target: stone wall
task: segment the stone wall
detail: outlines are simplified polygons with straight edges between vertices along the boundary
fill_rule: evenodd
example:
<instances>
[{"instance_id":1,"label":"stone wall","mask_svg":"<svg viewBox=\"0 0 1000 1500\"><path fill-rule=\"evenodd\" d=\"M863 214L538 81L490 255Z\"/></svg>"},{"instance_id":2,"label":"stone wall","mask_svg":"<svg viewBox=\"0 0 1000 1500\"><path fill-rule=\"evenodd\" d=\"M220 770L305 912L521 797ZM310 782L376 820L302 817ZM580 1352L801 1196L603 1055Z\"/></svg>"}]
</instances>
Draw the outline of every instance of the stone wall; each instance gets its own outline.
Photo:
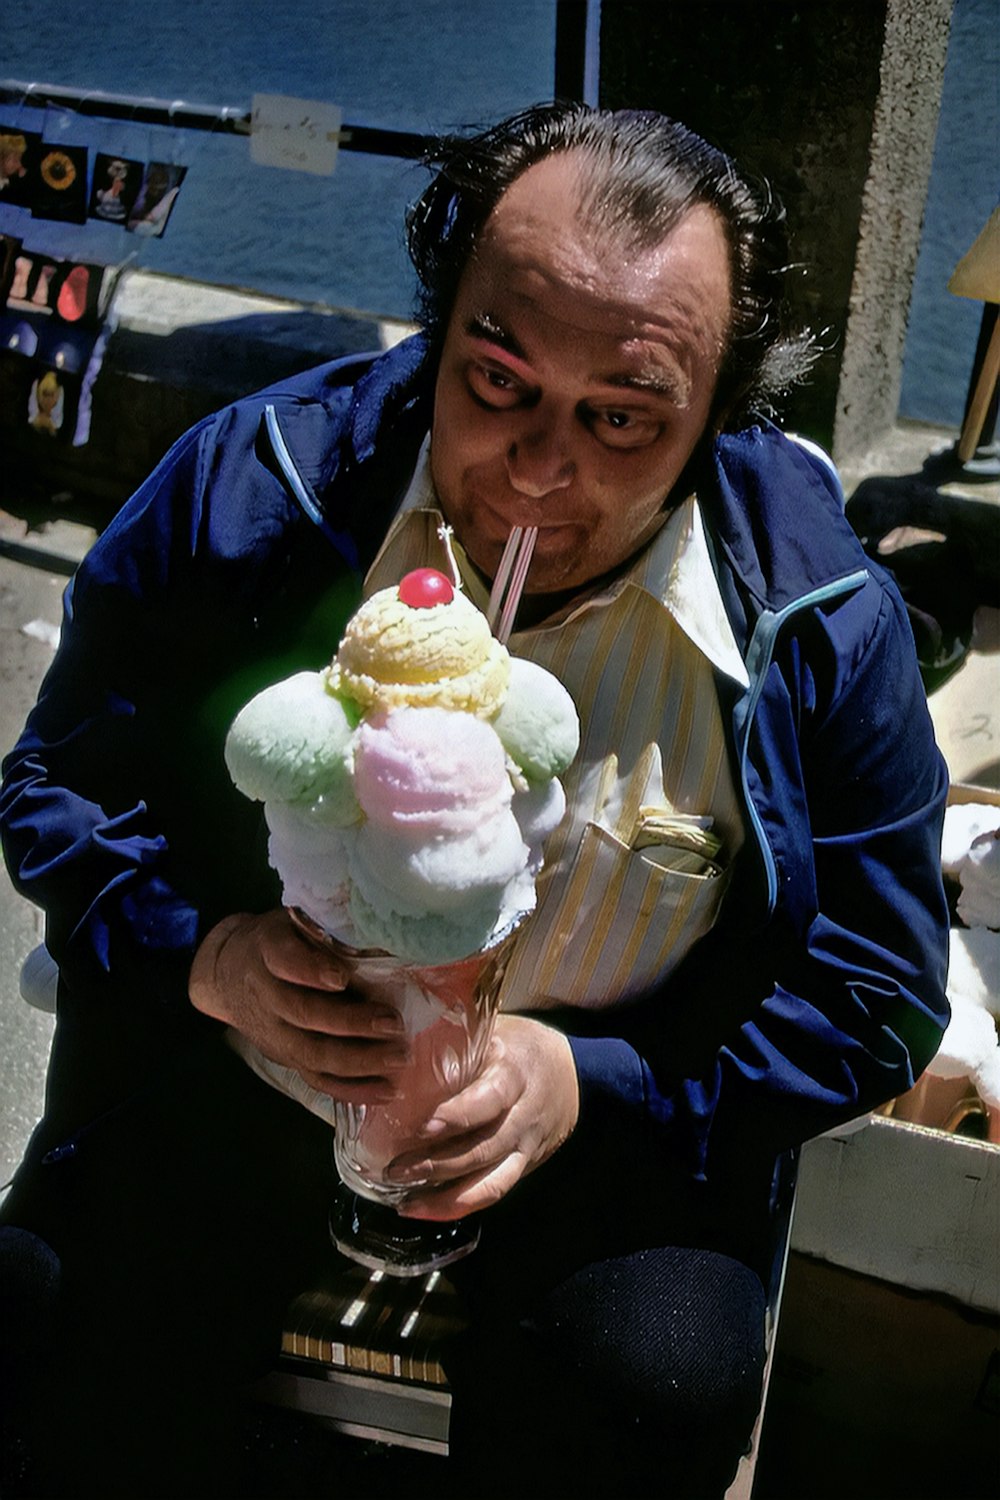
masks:
<instances>
[{"instance_id":1,"label":"stone wall","mask_svg":"<svg viewBox=\"0 0 1000 1500\"><path fill-rule=\"evenodd\" d=\"M909 300L916 267L940 99L952 0L889 0L879 93L873 120L869 171L864 191L838 387L833 446L839 457L865 452L894 421L898 410Z\"/></svg>"}]
</instances>

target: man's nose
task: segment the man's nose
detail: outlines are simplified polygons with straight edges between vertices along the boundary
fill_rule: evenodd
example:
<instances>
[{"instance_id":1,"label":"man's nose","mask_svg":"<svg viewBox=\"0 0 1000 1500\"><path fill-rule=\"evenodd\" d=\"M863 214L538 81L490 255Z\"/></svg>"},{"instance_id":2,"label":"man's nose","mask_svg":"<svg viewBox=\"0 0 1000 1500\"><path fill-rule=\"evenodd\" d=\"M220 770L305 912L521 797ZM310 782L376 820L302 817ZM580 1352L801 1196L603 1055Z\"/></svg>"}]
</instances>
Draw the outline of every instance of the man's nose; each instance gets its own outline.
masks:
<instances>
[{"instance_id":1,"label":"man's nose","mask_svg":"<svg viewBox=\"0 0 1000 1500\"><path fill-rule=\"evenodd\" d=\"M531 498L539 499L552 492L567 488L574 479L576 467L567 437L556 424L544 424L523 433L510 443L507 454L507 468L511 486L520 493Z\"/></svg>"}]
</instances>

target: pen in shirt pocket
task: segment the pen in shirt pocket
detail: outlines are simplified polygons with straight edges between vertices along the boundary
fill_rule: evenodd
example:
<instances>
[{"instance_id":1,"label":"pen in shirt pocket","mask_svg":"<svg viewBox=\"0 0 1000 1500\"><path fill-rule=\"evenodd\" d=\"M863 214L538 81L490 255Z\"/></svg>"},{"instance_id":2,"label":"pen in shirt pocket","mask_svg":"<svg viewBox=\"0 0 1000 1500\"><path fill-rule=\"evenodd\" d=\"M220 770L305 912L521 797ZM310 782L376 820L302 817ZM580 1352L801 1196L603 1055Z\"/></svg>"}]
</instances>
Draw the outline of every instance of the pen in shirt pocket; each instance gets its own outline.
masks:
<instances>
[{"instance_id":1,"label":"pen in shirt pocket","mask_svg":"<svg viewBox=\"0 0 1000 1500\"><path fill-rule=\"evenodd\" d=\"M626 840L630 849L642 853L647 860L687 874L714 875L721 871L722 841L713 829L713 818L709 815L685 814L664 806L644 805L639 808Z\"/></svg>"}]
</instances>

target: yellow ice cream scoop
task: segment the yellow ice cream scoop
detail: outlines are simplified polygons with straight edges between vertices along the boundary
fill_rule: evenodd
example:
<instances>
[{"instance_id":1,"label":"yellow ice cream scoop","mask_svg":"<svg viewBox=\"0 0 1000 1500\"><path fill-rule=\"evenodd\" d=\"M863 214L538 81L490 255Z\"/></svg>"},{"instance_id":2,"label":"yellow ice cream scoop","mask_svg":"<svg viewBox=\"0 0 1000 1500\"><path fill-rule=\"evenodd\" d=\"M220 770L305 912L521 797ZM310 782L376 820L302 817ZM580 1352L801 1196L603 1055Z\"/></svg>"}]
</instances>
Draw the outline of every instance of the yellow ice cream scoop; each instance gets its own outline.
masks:
<instances>
[{"instance_id":1,"label":"yellow ice cream scoop","mask_svg":"<svg viewBox=\"0 0 1000 1500\"><path fill-rule=\"evenodd\" d=\"M506 649L492 635L484 615L440 573L430 569L420 569L405 576L398 587L383 588L362 604L348 624L328 676L331 689L354 699L366 712L372 708L384 710L405 705L458 709L489 719L499 710L506 696L511 664Z\"/></svg>"}]
</instances>

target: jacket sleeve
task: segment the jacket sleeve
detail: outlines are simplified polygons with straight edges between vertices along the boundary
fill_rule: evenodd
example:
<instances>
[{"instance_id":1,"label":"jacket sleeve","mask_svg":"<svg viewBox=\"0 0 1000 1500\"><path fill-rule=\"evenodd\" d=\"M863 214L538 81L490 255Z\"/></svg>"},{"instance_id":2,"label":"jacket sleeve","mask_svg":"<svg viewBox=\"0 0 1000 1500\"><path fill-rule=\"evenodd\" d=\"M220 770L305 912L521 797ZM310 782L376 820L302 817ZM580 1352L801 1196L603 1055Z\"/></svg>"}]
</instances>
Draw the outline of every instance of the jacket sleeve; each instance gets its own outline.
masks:
<instances>
[{"instance_id":1,"label":"jacket sleeve","mask_svg":"<svg viewBox=\"0 0 1000 1500\"><path fill-rule=\"evenodd\" d=\"M413 340L377 360L366 354L332 362L210 415L178 443L97 540L66 591L61 643L25 729L3 765L0 823L5 858L16 889L46 912L46 940L67 989L85 994L95 983L137 1005L159 998L188 1013L187 979L194 950L209 927L232 911L263 910L278 899L260 808L234 790L221 752L232 717L262 687L303 668L322 666L357 600L357 565L349 553L361 524L377 530L426 427L419 394L427 385L422 341ZM353 490L338 473L337 527L327 540L316 497L292 482L266 429L270 407L299 444L296 472L326 491L345 454L354 464ZM351 422L371 441L381 414L386 422L385 465L365 492Z\"/></svg>"},{"instance_id":2,"label":"jacket sleeve","mask_svg":"<svg viewBox=\"0 0 1000 1500\"><path fill-rule=\"evenodd\" d=\"M631 1008L615 1037L572 1038L585 1109L628 1115L657 1130L684 1174L700 1181L733 1174L751 1151L773 1156L864 1112L908 1088L933 1056L948 1016L945 992L948 919L940 872L940 835L948 776L934 739L910 634L898 595L885 580L871 579L850 603L812 618L808 631L787 642L769 675L754 748L765 833L776 852L779 877L778 909L768 925L754 930L730 924L708 938L674 994L671 984ZM680 1076L676 1065L684 1027L685 1009L715 1030L712 1045Z\"/></svg>"},{"instance_id":3,"label":"jacket sleeve","mask_svg":"<svg viewBox=\"0 0 1000 1500\"><path fill-rule=\"evenodd\" d=\"M16 889L47 912L46 942L70 985L109 975L145 998L186 996L186 976L204 919L177 863L164 798L144 796L143 775L162 786L167 756L162 752L165 717L177 711L184 676L198 674L197 558L209 545L202 506L214 418L183 437L98 539L66 590L60 644L23 733L4 763L0 813L5 858Z\"/></svg>"}]
</instances>

